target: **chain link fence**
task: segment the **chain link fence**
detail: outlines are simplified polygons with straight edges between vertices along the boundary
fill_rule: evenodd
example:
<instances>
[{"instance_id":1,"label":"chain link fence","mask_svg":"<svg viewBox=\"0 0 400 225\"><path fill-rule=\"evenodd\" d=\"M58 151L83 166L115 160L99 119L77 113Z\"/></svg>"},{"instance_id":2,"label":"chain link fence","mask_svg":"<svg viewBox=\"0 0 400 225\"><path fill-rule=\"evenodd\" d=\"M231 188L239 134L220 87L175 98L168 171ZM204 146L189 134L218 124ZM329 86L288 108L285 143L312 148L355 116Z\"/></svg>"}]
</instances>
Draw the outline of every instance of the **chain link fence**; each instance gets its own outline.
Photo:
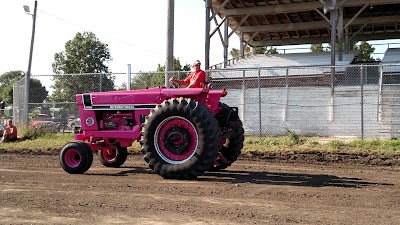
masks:
<instances>
[{"instance_id":1,"label":"chain link fence","mask_svg":"<svg viewBox=\"0 0 400 225\"><path fill-rule=\"evenodd\" d=\"M376 64L372 65L326 66L258 68L213 70L207 71L208 79L212 85L212 89L228 88L228 95L220 100L228 105L239 108L239 115L243 122L246 134L263 136L268 135L285 135L290 131L300 135L315 136L370 138L400 138L400 64ZM30 123L38 113L48 115L50 120L57 122L62 131L71 129L71 123L79 117L75 102L75 94L79 93L116 90L126 90L129 76L125 73L104 75L94 74L75 74L63 75L61 80L66 88L60 91L48 89L48 96L69 96L68 101L51 101L47 97L45 101L29 103ZM130 74L131 80L131 89L141 89L165 85L165 72L143 72ZM22 79L14 84L14 96L13 113L16 124L26 124L23 120L25 100L24 96L25 80ZM49 87L53 87L59 84L50 76L32 76L32 78L39 79ZM167 73L168 78L174 76L178 79L184 79L190 72L184 71ZM41 96L39 89L31 90L30 96ZM114 85L107 83L109 77L113 77Z\"/></svg>"}]
</instances>

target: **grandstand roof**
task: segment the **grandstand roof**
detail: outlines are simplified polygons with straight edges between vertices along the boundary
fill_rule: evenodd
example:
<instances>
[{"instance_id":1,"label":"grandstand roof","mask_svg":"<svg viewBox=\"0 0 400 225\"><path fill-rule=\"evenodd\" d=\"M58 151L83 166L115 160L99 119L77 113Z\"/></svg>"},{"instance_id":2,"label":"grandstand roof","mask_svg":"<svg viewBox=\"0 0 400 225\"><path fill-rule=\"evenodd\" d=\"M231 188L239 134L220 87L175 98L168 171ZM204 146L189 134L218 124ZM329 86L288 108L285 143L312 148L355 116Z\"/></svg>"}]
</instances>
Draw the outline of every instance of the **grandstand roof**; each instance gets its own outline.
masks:
<instances>
[{"instance_id":1,"label":"grandstand roof","mask_svg":"<svg viewBox=\"0 0 400 225\"><path fill-rule=\"evenodd\" d=\"M308 44L325 42L330 42L330 24L328 21L330 17L329 13L324 14L322 0L231 0L212 0L212 9L222 18L227 17L228 19L230 28L239 35L241 30L243 33L243 38L245 42L252 46L274 46L296 44ZM400 0L338 0L343 6L343 26L348 25L348 34L352 42L364 40L377 40L396 39L400 38Z\"/></svg>"}]
</instances>

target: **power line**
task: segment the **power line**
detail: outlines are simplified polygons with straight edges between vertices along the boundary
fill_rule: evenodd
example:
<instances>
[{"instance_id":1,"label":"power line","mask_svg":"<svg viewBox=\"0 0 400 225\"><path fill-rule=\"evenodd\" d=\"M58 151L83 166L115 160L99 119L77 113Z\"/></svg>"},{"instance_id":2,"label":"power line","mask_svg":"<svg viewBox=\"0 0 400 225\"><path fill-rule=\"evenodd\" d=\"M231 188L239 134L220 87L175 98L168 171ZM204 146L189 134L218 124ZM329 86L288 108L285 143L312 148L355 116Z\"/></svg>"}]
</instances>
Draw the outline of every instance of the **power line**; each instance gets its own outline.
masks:
<instances>
[{"instance_id":1,"label":"power line","mask_svg":"<svg viewBox=\"0 0 400 225\"><path fill-rule=\"evenodd\" d=\"M101 36L103 36L115 41L119 42L120 43L134 47L150 53L161 55L165 55L162 53L147 49L145 49L141 47L130 43L119 39L117 39L108 35L101 33L97 33ZM77 24L75 24L71 22L61 18L57 16L43 11L38 9L38 11L39 11L51 17L53 17L59 20L69 24L73 26L75 26L85 30L91 30L87 28Z\"/></svg>"}]
</instances>

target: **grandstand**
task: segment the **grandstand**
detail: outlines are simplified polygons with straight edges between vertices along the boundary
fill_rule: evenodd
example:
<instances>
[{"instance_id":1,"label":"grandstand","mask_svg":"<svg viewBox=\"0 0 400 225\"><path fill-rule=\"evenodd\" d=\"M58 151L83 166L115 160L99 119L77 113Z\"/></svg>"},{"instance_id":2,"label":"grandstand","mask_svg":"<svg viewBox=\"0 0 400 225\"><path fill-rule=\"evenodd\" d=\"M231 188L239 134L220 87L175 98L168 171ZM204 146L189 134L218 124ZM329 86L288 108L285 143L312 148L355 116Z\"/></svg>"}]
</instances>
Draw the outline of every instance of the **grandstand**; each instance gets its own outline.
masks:
<instances>
[{"instance_id":1,"label":"grandstand","mask_svg":"<svg viewBox=\"0 0 400 225\"><path fill-rule=\"evenodd\" d=\"M388 48L384 55L383 60L382 58L382 63L399 63L400 61L400 48Z\"/></svg>"},{"instance_id":2,"label":"grandstand","mask_svg":"<svg viewBox=\"0 0 400 225\"><path fill-rule=\"evenodd\" d=\"M357 64L352 63L357 52L349 52L352 44L359 41L400 39L400 32L398 28L400 23L400 0L339 0L335 1L319 0L206 0L206 32L210 33L206 39L206 47L205 64L215 88L227 87L229 94L221 100L226 104L237 106L246 134L264 134L285 135L289 130L301 135L333 136L371 138L400 138L400 62L400 49L388 49L381 63ZM279 46L330 43L333 47L338 43L338 50L326 53L300 53L244 56L246 46L252 47ZM219 34L223 48L224 63L210 67L208 63L209 58L208 54L210 38L215 34ZM240 38L239 52L240 60L228 59L229 38L235 33ZM209 30L211 21L215 23L214 31ZM228 26L232 31L228 33Z\"/></svg>"},{"instance_id":3,"label":"grandstand","mask_svg":"<svg viewBox=\"0 0 400 225\"><path fill-rule=\"evenodd\" d=\"M313 53L308 52L304 53L277 54L257 54L241 60L235 61L237 62L226 67L227 68L252 68L265 67L300 66L313 66L330 65L331 61L331 56L330 52L319 52ZM343 55L343 60L341 61L338 60L338 55L336 54L337 63L335 64L339 66L348 65L354 60L355 52L351 52Z\"/></svg>"},{"instance_id":4,"label":"grandstand","mask_svg":"<svg viewBox=\"0 0 400 225\"><path fill-rule=\"evenodd\" d=\"M286 76L286 71L282 68L287 67L309 67L313 66L316 68L305 70L290 70L289 75L309 75L324 74L331 71L330 64L331 56L329 52L324 52L322 53L303 53L281 54L257 54L241 60L234 64L229 65L226 69L237 70L241 70L249 68L264 68L262 76ZM343 60L337 62L337 67L336 72L345 72L345 66L350 65L354 58L356 52L351 52L343 55ZM242 73L213 72L213 78L229 78L242 77ZM335 58L339 58L337 54ZM319 66L318 69L314 66Z\"/></svg>"}]
</instances>

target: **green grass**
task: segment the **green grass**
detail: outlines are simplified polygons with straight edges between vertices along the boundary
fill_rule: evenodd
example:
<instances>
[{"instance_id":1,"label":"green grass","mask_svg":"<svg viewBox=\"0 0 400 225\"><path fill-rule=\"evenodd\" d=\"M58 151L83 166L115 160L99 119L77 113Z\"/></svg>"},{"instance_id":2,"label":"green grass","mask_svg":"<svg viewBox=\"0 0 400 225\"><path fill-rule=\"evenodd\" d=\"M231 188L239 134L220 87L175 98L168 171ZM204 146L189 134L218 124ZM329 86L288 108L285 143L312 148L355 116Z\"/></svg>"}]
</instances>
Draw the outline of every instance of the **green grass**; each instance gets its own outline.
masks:
<instances>
[{"instance_id":1,"label":"green grass","mask_svg":"<svg viewBox=\"0 0 400 225\"><path fill-rule=\"evenodd\" d=\"M263 137L247 136L245 139L243 153L258 152L311 152L340 153L369 153L392 154L400 154L400 140L380 140L376 139L366 140L333 139L335 138L330 139L317 137L302 137L290 134L287 136L269 136Z\"/></svg>"},{"instance_id":2,"label":"green grass","mask_svg":"<svg viewBox=\"0 0 400 225\"><path fill-rule=\"evenodd\" d=\"M294 133L290 133L286 136L266 136L261 138L254 136L246 136L242 152L243 154L260 153L281 153L285 154L314 152L335 153L364 154L396 155L400 155L400 140L381 140L375 139L367 140L331 139L316 137L303 137L299 136ZM17 142L0 144L0 150L8 152L17 151L42 152L53 154L57 154L64 145L73 139L73 134L53 134L45 133L35 134L30 131L28 135L24 134L27 140ZM128 148L130 152L138 153L140 150L140 146L138 142L134 142L132 147Z\"/></svg>"}]
</instances>

